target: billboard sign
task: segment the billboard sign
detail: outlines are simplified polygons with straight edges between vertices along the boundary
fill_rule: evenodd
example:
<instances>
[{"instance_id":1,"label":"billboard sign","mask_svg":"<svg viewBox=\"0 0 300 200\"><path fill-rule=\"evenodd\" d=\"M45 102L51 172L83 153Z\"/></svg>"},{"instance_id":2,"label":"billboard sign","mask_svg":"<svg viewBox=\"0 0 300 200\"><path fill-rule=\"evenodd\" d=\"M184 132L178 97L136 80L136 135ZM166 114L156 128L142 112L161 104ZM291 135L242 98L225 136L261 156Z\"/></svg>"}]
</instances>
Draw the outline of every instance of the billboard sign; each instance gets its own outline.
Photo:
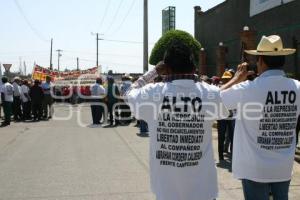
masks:
<instances>
[{"instance_id":1,"label":"billboard sign","mask_svg":"<svg viewBox=\"0 0 300 200\"><path fill-rule=\"evenodd\" d=\"M265 11L269 10L273 8L284 4L287 3L294 1L295 0L250 0L250 17L254 16Z\"/></svg>"}]
</instances>

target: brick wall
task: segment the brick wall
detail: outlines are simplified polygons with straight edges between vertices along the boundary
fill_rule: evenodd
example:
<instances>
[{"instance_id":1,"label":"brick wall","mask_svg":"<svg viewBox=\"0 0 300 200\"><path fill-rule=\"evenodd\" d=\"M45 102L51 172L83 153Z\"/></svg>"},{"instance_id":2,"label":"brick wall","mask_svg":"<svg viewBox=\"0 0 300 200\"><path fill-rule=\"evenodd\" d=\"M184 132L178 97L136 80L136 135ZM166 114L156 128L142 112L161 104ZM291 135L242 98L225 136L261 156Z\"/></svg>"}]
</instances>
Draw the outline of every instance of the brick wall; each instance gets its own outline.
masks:
<instances>
[{"instance_id":1,"label":"brick wall","mask_svg":"<svg viewBox=\"0 0 300 200\"><path fill-rule=\"evenodd\" d=\"M242 50L242 31L244 26L248 26L251 31L255 31L255 36L250 40L254 40L255 48L262 35L280 34L283 40L285 47L294 47L299 49L297 55L287 57L287 62L285 68L289 73L300 74L300 11L300 0L297 0L282 6L274 8L250 18L249 12L250 0L228 0L205 12L201 11L201 7L195 7L195 37L202 45L205 49L206 53L206 61L207 73L211 76L220 73L218 63L221 63L218 59L220 55L218 55L219 43L222 42L227 49L227 52L225 57L226 66L231 67L235 67L241 60Z\"/></svg>"}]
</instances>

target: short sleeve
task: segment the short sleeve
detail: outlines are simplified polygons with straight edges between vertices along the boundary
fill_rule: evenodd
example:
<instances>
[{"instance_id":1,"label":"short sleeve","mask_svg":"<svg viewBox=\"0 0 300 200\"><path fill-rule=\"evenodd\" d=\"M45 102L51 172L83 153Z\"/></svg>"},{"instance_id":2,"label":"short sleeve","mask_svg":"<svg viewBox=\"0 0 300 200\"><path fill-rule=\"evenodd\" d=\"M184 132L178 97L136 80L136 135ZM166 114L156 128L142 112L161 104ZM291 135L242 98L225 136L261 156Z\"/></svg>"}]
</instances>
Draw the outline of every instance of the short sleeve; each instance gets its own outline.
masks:
<instances>
[{"instance_id":1,"label":"short sleeve","mask_svg":"<svg viewBox=\"0 0 300 200\"><path fill-rule=\"evenodd\" d=\"M153 85L155 84L149 84L141 88L134 88L129 91L126 95L125 99L127 103L130 107L131 111L136 118L142 120L147 121L153 119L156 113L157 108L157 104L154 100L153 96L155 88L154 90Z\"/></svg>"},{"instance_id":2,"label":"short sleeve","mask_svg":"<svg viewBox=\"0 0 300 200\"><path fill-rule=\"evenodd\" d=\"M215 115L215 120L225 119L228 118L229 114L230 114L227 108L228 107L225 107L221 98L220 90L221 89L215 86L210 86L210 89L211 87L213 93L215 94L211 96L214 97L214 100L213 100L217 106L218 109L217 110L216 117Z\"/></svg>"},{"instance_id":3,"label":"short sleeve","mask_svg":"<svg viewBox=\"0 0 300 200\"><path fill-rule=\"evenodd\" d=\"M232 87L221 92L220 96L223 103L226 107L228 110L232 110L237 109L238 105L238 103L240 103L244 92L248 86L249 85L249 81L247 81L233 86Z\"/></svg>"}]
</instances>

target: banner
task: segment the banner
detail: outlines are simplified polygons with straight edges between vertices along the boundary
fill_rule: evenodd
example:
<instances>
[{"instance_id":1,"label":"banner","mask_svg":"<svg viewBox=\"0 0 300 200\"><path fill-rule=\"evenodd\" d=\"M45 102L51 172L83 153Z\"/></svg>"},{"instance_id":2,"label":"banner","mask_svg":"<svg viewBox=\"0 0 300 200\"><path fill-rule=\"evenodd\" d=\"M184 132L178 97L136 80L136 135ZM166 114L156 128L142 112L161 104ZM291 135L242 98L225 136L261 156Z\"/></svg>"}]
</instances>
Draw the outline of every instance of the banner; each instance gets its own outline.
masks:
<instances>
[{"instance_id":1,"label":"banner","mask_svg":"<svg viewBox=\"0 0 300 200\"><path fill-rule=\"evenodd\" d=\"M270 9L281 5L282 4L282 0L251 0L250 3L250 17L251 17L258 14Z\"/></svg>"},{"instance_id":2,"label":"banner","mask_svg":"<svg viewBox=\"0 0 300 200\"><path fill-rule=\"evenodd\" d=\"M52 80L52 81L59 80L69 80L76 79L81 76L84 75L99 75L98 68L99 67L96 67L84 70L74 70L65 72L61 72L54 70L50 70L47 68L42 67L38 65L35 65L33 69L32 75L32 79L35 80L45 81L47 76L50 76Z\"/></svg>"}]
</instances>

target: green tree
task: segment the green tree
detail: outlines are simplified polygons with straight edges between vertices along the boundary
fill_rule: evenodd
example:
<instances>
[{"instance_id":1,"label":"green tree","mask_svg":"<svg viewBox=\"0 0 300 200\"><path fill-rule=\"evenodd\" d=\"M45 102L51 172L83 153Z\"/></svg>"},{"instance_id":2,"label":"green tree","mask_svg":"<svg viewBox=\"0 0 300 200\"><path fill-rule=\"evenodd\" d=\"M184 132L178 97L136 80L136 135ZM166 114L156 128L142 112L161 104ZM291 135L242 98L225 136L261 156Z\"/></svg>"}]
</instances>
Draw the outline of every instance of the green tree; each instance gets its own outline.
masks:
<instances>
[{"instance_id":1,"label":"green tree","mask_svg":"<svg viewBox=\"0 0 300 200\"><path fill-rule=\"evenodd\" d=\"M201 44L190 34L184 31L178 30L173 30L166 32L158 41L155 45L151 53L150 60L151 61L149 61L151 65L155 65L159 62L163 60L164 55L167 49L170 44L177 41L181 41L183 42L193 50L194 57L197 65L199 62L199 52L201 48Z\"/></svg>"}]
</instances>

